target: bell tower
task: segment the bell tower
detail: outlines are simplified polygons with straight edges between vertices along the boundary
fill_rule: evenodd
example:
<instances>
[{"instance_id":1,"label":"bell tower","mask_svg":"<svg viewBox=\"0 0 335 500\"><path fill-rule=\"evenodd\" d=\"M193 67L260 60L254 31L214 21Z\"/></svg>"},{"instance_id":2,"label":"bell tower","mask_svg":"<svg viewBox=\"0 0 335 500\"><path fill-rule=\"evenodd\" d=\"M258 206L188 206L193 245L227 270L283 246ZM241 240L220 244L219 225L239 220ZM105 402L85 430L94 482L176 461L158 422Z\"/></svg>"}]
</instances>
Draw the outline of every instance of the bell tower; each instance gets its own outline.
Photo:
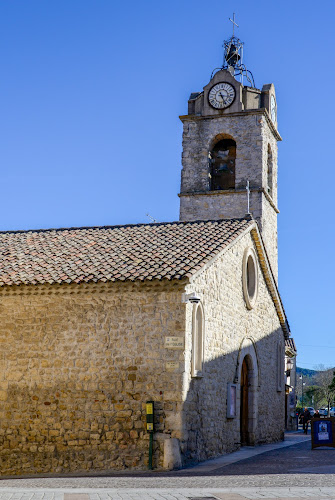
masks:
<instances>
[{"instance_id":1,"label":"bell tower","mask_svg":"<svg viewBox=\"0 0 335 500\"><path fill-rule=\"evenodd\" d=\"M183 124L183 144L180 200L180 220L206 220L242 218L247 214L249 196L250 212L259 225L273 272L276 279L278 275L277 254L277 158L277 143L281 138L277 130L277 110L274 84L263 85L262 89L256 88L251 72L247 70L243 62L243 44L233 33L232 37L224 42L224 59L222 67L214 69L208 84L204 87L202 92L191 93L188 103L188 114L180 117Z\"/></svg>"}]
</instances>

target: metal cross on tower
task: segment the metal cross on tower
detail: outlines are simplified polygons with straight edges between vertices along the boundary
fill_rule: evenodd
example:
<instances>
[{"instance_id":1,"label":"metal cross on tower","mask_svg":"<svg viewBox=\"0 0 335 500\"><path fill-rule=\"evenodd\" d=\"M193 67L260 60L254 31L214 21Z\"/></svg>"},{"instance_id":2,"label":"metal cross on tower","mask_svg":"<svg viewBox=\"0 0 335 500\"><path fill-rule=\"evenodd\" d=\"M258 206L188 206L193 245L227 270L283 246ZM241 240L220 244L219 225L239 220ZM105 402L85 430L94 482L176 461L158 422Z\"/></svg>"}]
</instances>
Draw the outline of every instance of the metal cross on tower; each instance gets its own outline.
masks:
<instances>
[{"instance_id":1,"label":"metal cross on tower","mask_svg":"<svg viewBox=\"0 0 335 500\"><path fill-rule=\"evenodd\" d=\"M234 38L234 30L235 26L238 27L240 26L235 22L235 13L233 13L233 19L229 18L230 22L231 21L233 25L233 35L232 35Z\"/></svg>"}]
</instances>

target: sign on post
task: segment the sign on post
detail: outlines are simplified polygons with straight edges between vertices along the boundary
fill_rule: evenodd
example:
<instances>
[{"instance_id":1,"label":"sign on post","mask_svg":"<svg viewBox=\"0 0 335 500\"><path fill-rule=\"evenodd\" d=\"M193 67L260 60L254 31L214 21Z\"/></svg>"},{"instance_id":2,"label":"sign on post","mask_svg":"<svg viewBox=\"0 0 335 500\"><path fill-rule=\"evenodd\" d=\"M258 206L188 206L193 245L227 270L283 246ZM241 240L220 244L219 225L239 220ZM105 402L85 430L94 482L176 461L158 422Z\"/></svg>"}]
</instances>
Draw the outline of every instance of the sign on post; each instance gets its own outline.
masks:
<instances>
[{"instance_id":1,"label":"sign on post","mask_svg":"<svg viewBox=\"0 0 335 500\"><path fill-rule=\"evenodd\" d=\"M331 447L335 447L335 417L328 417L322 418L312 418L311 423L311 431L312 445L312 449L318 447L324 446Z\"/></svg>"}]
</instances>

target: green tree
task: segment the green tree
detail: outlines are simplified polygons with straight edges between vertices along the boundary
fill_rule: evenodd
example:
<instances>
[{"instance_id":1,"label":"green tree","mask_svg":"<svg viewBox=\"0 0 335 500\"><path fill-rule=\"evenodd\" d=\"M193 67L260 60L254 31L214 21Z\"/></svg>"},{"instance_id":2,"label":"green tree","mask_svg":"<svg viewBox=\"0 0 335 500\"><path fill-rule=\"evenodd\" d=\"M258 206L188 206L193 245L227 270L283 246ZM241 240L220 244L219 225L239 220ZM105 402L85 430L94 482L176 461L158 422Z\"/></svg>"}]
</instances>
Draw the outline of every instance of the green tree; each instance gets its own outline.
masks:
<instances>
[{"instance_id":1,"label":"green tree","mask_svg":"<svg viewBox=\"0 0 335 500\"><path fill-rule=\"evenodd\" d=\"M335 372L333 368L331 368L318 372L315 378L315 383L319 387L320 391L323 396L323 400L328 408L328 415L330 407L334 400L335 396Z\"/></svg>"},{"instance_id":2,"label":"green tree","mask_svg":"<svg viewBox=\"0 0 335 500\"><path fill-rule=\"evenodd\" d=\"M305 390L304 398L305 402L305 406L315 406L313 407L318 408L323 405L324 397L324 391L317 385L310 385L312 386L308 386Z\"/></svg>"},{"instance_id":3,"label":"green tree","mask_svg":"<svg viewBox=\"0 0 335 500\"><path fill-rule=\"evenodd\" d=\"M334 401L335 395L335 371L333 371L333 377L331 383L329 384L328 389L330 393L332 396L332 401Z\"/></svg>"}]
</instances>

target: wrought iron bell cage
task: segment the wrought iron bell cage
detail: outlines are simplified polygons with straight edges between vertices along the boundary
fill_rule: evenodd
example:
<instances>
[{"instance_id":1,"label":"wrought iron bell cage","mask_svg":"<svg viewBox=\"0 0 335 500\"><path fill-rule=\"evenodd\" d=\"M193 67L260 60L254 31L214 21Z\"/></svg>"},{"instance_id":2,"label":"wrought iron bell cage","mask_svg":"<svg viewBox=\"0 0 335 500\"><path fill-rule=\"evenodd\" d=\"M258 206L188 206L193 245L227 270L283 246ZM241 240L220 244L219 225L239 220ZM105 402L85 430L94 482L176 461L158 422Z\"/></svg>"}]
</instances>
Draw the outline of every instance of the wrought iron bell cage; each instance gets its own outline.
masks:
<instances>
[{"instance_id":1,"label":"wrought iron bell cage","mask_svg":"<svg viewBox=\"0 0 335 500\"><path fill-rule=\"evenodd\" d=\"M233 35L233 36L223 42L224 54L223 59L223 63L222 67L214 69L212 73L211 78L212 79L215 73L220 70L224 69L228 70L233 77L239 77L242 84L245 77L251 87L255 87L255 84L253 74L246 67L243 62L243 49L244 43L240 39Z\"/></svg>"}]
</instances>

